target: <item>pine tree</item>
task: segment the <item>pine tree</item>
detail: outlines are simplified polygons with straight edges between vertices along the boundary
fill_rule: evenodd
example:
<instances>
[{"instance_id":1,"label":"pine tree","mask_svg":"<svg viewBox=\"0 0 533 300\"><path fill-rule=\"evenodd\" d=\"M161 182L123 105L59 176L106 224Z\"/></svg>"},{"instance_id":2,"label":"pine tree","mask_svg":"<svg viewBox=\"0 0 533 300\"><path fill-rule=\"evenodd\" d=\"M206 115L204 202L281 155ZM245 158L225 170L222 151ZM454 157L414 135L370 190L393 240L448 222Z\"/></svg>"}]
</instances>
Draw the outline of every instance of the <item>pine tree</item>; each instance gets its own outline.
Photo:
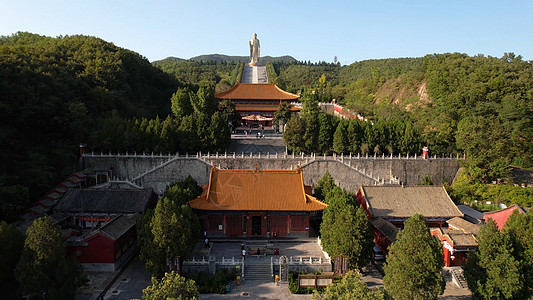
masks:
<instances>
[{"instance_id":1,"label":"pine tree","mask_svg":"<svg viewBox=\"0 0 533 300\"><path fill-rule=\"evenodd\" d=\"M520 271L520 263L512 254L513 251L508 233L500 233L495 222L490 218L480 231L477 237L478 241L478 251L470 254L464 269L469 288L478 297L484 299L510 299L519 296L522 291L523 283L523 277Z\"/></svg>"},{"instance_id":2,"label":"pine tree","mask_svg":"<svg viewBox=\"0 0 533 300\"><path fill-rule=\"evenodd\" d=\"M165 260L171 260L178 256L184 259L188 256L193 249L197 238L199 237L199 222L197 217L189 206L185 205L179 206L173 201L167 198L162 198L158 203L156 207L152 218L150 224L154 247L164 253ZM156 266L154 274L159 277L163 275L166 265L162 265ZM156 258L161 259L158 255Z\"/></svg>"},{"instance_id":3,"label":"pine tree","mask_svg":"<svg viewBox=\"0 0 533 300\"><path fill-rule=\"evenodd\" d=\"M14 269L16 265L19 260L21 251L22 251L24 244L24 238L23 234L18 231L11 225L4 221L0 221L0 245L2 245L0 248L0 287L7 288L2 284L14 279Z\"/></svg>"},{"instance_id":4,"label":"pine tree","mask_svg":"<svg viewBox=\"0 0 533 300\"><path fill-rule=\"evenodd\" d=\"M520 214L516 209L504 224L503 232L509 235L513 249L513 256L519 261L520 269L520 273L523 274L524 281L523 290L521 296L523 298L530 298L533 294L533 210L529 210L528 214Z\"/></svg>"},{"instance_id":5,"label":"pine tree","mask_svg":"<svg viewBox=\"0 0 533 300\"><path fill-rule=\"evenodd\" d=\"M332 146L333 134L333 127L326 113L320 113L318 117L319 126L318 143L318 150L324 154L327 154L330 150Z\"/></svg>"},{"instance_id":6,"label":"pine tree","mask_svg":"<svg viewBox=\"0 0 533 300\"><path fill-rule=\"evenodd\" d=\"M303 139L304 139L304 151L308 153L313 153L318 150L318 146L319 124L317 121L317 119L309 116L303 118L305 125L305 131Z\"/></svg>"},{"instance_id":7,"label":"pine tree","mask_svg":"<svg viewBox=\"0 0 533 300\"><path fill-rule=\"evenodd\" d=\"M362 143L362 134L360 125L360 121L357 119L353 119L349 121L349 122L347 130L348 150L348 151L352 153L356 153L360 152L360 148Z\"/></svg>"},{"instance_id":8,"label":"pine tree","mask_svg":"<svg viewBox=\"0 0 533 300\"><path fill-rule=\"evenodd\" d=\"M324 250L330 255L343 255L349 257L349 266L352 268L361 268L370 262L372 252L373 240L373 234L366 213L362 207L356 205L354 199L343 190L338 187L334 187L328 195L327 200L328 206L324 212L323 221L320 228Z\"/></svg>"},{"instance_id":9,"label":"pine tree","mask_svg":"<svg viewBox=\"0 0 533 300\"><path fill-rule=\"evenodd\" d=\"M348 142L347 131L345 121L341 121L337 127L333 137L333 148L335 152L339 154L344 153L346 153L348 149Z\"/></svg>"},{"instance_id":10,"label":"pine tree","mask_svg":"<svg viewBox=\"0 0 533 300\"><path fill-rule=\"evenodd\" d=\"M328 170L327 169L325 173L322 177L317 183L315 187L314 188L315 192L314 196L319 199L323 201L327 198L327 196L330 192L335 186L335 185L334 181Z\"/></svg>"},{"instance_id":11,"label":"pine tree","mask_svg":"<svg viewBox=\"0 0 533 300\"><path fill-rule=\"evenodd\" d=\"M385 275L383 282L385 288L389 294L398 300L406 299L437 299L437 296L444 292L445 284L444 278L441 272L443 265L443 260L442 247L438 240L430 234L429 230L422 215L417 214L404 222L404 229L398 233L396 242L391 245L387 258L387 262L384 267Z\"/></svg>"},{"instance_id":12,"label":"pine tree","mask_svg":"<svg viewBox=\"0 0 533 300\"><path fill-rule=\"evenodd\" d=\"M34 221L28 230L20 260L17 265L15 271L16 277L20 284L24 293L31 296L44 294L48 299L72 299L77 288L80 284L81 273L78 267L73 263L66 259L65 250L59 229L45 216Z\"/></svg>"},{"instance_id":13,"label":"pine tree","mask_svg":"<svg viewBox=\"0 0 533 300\"><path fill-rule=\"evenodd\" d=\"M284 125L290 120L292 113L290 110L290 104L286 102L281 102L276 111L274 115L273 122L275 126L279 125L280 120L283 126Z\"/></svg>"},{"instance_id":14,"label":"pine tree","mask_svg":"<svg viewBox=\"0 0 533 300\"><path fill-rule=\"evenodd\" d=\"M304 151L305 146L303 137L305 132L305 124L303 120L299 117L297 115L293 115L287 124L283 137L284 143L287 148L294 153L297 154Z\"/></svg>"},{"instance_id":15,"label":"pine tree","mask_svg":"<svg viewBox=\"0 0 533 300\"><path fill-rule=\"evenodd\" d=\"M182 118L181 123L178 130L179 135L180 147L180 152L194 153L198 151L200 142L198 138L197 129L197 123L194 115L189 115Z\"/></svg>"},{"instance_id":16,"label":"pine tree","mask_svg":"<svg viewBox=\"0 0 533 300\"><path fill-rule=\"evenodd\" d=\"M196 129L197 139L199 142L198 146L200 150L205 152L212 151L211 144L210 136L211 122L209 115L204 113L200 113L196 115Z\"/></svg>"},{"instance_id":17,"label":"pine tree","mask_svg":"<svg viewBox=\"0 0 533 300\"><path fill-rule=\"evenodd\" d=\"M211 151L217 151L221 152L228 147L231 142L231 135L229 130L229 126L227 122L221 114L220 112L215 112L211 118L210 130L209 135L210 133L210 141L212 146Z\"/></svg>"}]
</instances>

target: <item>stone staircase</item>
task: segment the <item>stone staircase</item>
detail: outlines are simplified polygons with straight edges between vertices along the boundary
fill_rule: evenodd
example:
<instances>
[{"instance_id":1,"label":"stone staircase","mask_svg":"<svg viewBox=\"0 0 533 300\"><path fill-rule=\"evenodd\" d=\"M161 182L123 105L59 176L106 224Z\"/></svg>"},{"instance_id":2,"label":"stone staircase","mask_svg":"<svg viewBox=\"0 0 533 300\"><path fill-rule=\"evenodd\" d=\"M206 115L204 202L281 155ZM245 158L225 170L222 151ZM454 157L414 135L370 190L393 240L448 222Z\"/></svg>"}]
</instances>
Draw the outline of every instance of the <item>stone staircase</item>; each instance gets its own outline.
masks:
<instances>
[{"instance_id":1,"label":"stone staircase","mask_svg":"<svg viewBox=\"0 0 533 300\"><path fill-rule=\"evenodd\" d=\"M257 280L268 281L273 280L271 274L271 268L270 264L264 263L253 264L249 264L245 262L245 272L244 279L247 280Z\"/></svg>"},{"instance_id":2,"label":"stone staircase","mask_svg":"<svg viewBox=\"0 0 533 300\"><path fill-rule=\"evenodd\" d=\"M463 273L463 270L459 268L453 268L452 270L451 268L452 282L453 282L459 287L462 289L468 289L468 285Z\"/></svg>"}]
</instances>

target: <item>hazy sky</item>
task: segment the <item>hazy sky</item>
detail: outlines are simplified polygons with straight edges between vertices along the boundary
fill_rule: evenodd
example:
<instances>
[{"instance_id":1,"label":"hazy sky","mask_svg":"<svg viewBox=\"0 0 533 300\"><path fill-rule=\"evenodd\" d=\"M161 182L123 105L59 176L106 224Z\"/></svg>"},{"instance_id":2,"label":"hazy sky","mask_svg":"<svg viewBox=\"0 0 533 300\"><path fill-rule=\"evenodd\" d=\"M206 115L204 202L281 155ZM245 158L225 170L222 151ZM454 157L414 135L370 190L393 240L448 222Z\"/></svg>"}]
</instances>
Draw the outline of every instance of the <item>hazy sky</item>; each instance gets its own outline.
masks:
<instances>
[{"instance_id":1,"label":"hazy sky","mask_svg":"<svg viewBox=\"0 0 533 300\"><path fill-rule=\"evenodd\" d=\"M248 55L248 42L255 31L261 42L261 56L291 55L299 60L324 61L331 62L336 55L342 64L369 59L407 57L418 57L434 53L459 52L471 55L482 54L499 57L506 51L521 55L527 60L533 60L533 0L495 1L460 0L386 1L375 0L355 1L270 1L248 1L156 0L152 1L92 0L40 0L0 0L0 35L10 35L18 31L25 31L50 36L82 34L99 37L120 46L137 52L153 61L171 56L186 58L204 54Z\"/></svg>"}]
</instances>

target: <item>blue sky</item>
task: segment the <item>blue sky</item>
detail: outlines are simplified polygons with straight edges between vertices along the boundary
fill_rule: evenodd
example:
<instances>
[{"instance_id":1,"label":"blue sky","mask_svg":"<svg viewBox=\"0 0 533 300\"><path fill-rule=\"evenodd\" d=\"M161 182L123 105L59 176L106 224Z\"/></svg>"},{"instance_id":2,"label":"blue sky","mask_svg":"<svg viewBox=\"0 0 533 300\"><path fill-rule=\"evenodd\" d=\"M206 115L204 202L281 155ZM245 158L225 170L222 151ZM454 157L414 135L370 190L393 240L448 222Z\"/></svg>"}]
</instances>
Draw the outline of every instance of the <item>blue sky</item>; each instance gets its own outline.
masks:
<instances>
[{"instance_id":1,"label":"blue sky","mask_svg":"<svg viewBox=\"0 0 533 300\"><path fill-rule=\"evenodd\" d=\"M120 46L137 52L153 61L171 56L186 58L204 54L248 55L248 41L256 31L261 42L261 55L279 56L290 55L299 60L324 61L331 62L336 55L342 64L369 59L408 57L418 57L434 53L459 52L471 55L481 54L500 57L507 51L522 55L526 60L533 60L533 0L509 1L448 0L402 1L367 0L363 1L244 1L156 0L152 1L92 0L44 0L40 1L16 0L0 0L0 35L10 35L18 31L25 31L50 36L82 34L96 36Z\"/></svg>"}]
</instances>

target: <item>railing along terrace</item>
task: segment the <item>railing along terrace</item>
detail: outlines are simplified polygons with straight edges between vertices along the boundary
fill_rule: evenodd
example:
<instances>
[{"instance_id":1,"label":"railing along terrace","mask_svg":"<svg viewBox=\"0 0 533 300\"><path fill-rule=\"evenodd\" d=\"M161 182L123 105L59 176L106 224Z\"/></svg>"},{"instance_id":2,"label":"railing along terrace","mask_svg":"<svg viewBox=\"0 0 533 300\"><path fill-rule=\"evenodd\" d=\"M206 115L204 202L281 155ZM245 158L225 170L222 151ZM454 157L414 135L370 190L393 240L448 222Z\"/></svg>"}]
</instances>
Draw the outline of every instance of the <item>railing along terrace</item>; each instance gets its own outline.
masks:
<instances>
[{"instance_id":1,"label":"railing along terrace","mask_svg":"<svg viewBox=\"0 0 533 300\"><path fill-rule=\"evenodd\" d=\"M290 256L292 257L289 257L289 265L307 265L320 264L331 263L331 259L327 258L319 257L304 256L294 257ZM279 259L273 259L273 264L278 265L280 264Z\"/></svg>"},{"instance_id":2,"label":"railing along terrace","mask_svg":"<svg viewBox=\"0 0 533 300\"><path fill-rule=\"evenodd\" d=\"M341 154L321 155L315 153L307 154L302 153L298 154L289 154L285 152L280 153L260 152L255 153L251 152L247 153L243 152L205 153L199 152L195 154L191 154L187 153L183 154L178 153L174 154L154 153L122 153L102 152L98 153L93 152L89 153L84 153L83 157L92 158L90 157L101 158L107 157L112 158L150 158L177 159L181 158L188 159L222 159L220 158L229 159L233 158L236 159L291 159L300 160L304 159L319 160L355 160L353 159L362 160L426 160L423 156L416 154L397 155L391 154L387 155L383 154L373 154L373 155L357 153L357 155L350 153L346 155L342 153ZM436 156L436 154L427 158L427 160L462 160L466 159L466 155L454 154Z\"/></svg>"}]
</instances>

